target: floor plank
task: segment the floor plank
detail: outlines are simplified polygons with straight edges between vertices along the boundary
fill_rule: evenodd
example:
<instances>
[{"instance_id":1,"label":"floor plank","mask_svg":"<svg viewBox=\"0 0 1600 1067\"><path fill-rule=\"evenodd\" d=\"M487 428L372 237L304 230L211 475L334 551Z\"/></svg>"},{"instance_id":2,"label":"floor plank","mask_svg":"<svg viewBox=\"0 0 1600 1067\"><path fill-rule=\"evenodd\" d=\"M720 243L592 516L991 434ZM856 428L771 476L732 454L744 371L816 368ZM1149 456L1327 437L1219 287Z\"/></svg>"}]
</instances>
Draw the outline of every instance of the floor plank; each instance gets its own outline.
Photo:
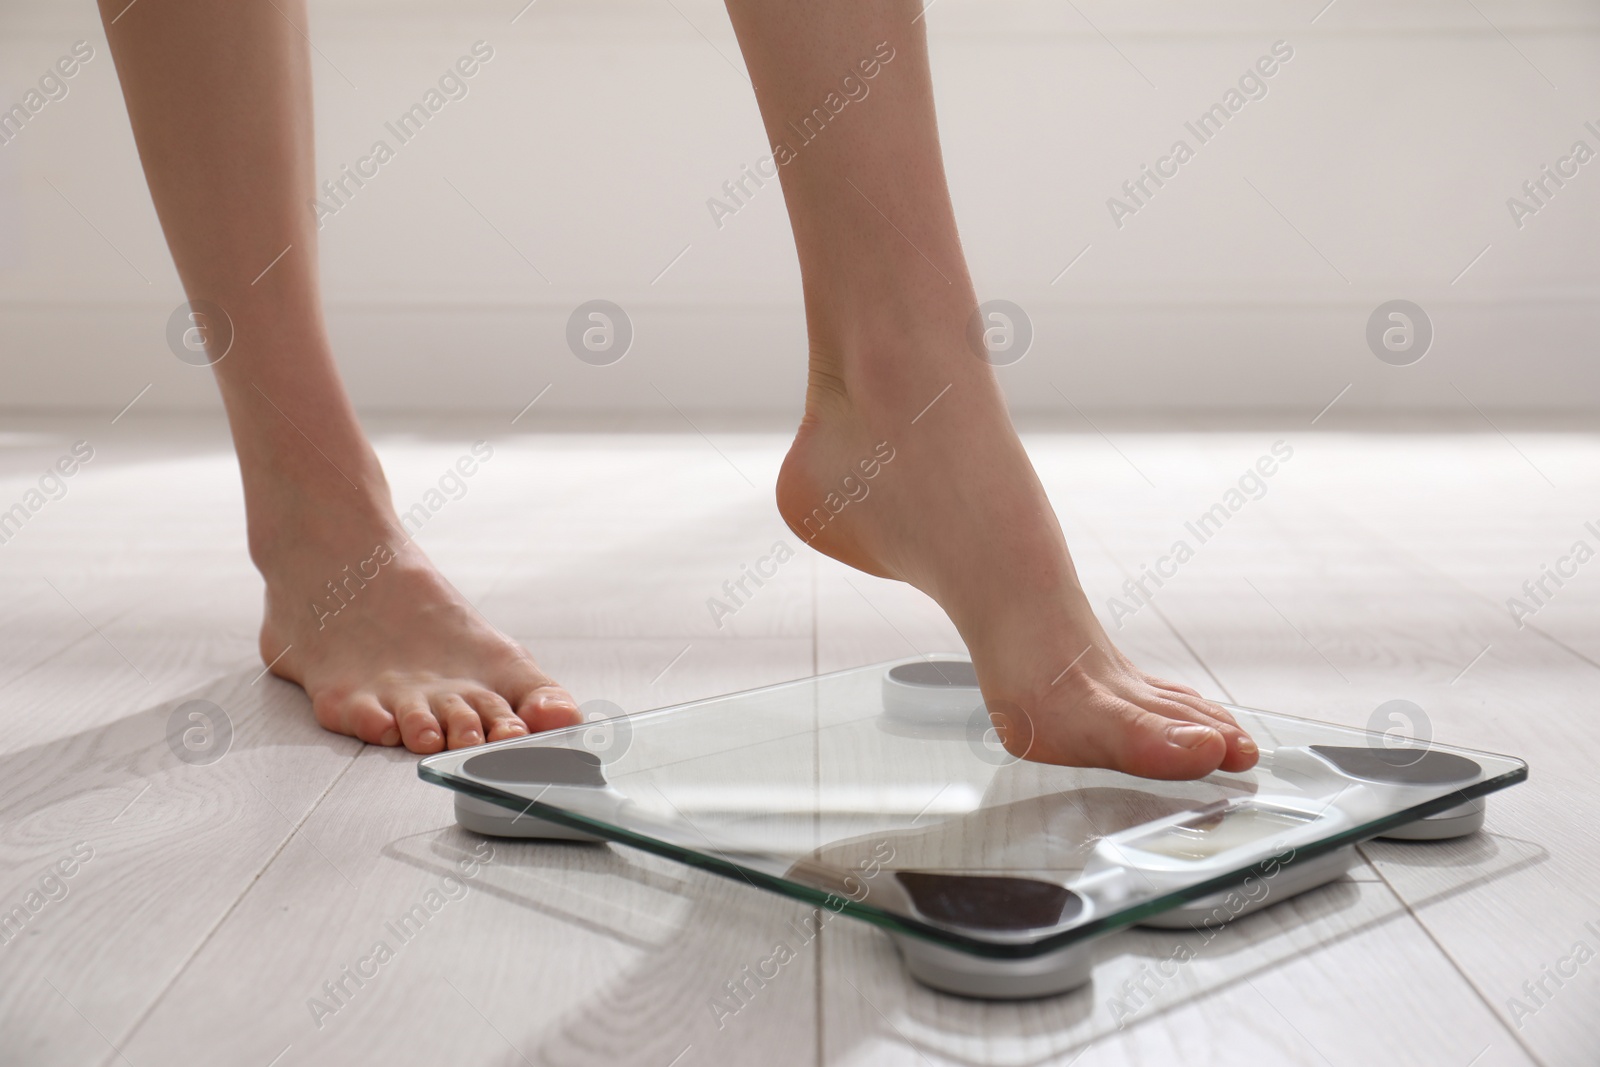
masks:
<instances>
[{"instance_id":1,"label":"floor plank","mask_svg":"<svg viewBox=\"0 0 1600 1067\"><path fill-rule=\"evenodd\" d=\"M1544 485L1530 489L1513 466L1496 482L1483 475L1500 443L1476 440L1397 453L1368 442L1322 455L1310 484L1281 493L1232 525L1156 601L1243 703L1366 726L1389 699L1406 699L1422 710L1422 726L1437 740L1521 755L1533 766L1530 781L1491 799L1487 832L1464 842L1419 847L1380 843L1364 846L1374 865L1514 1039L1545 1063L1590 1063L1600 1048L1600 978L1573 964L1569 978L1530 993L1523 987L1573 955L1576 941L1600 948L1590 924L1600 911L1595 854L1588 825L1595 798L1592 769L1600 754L1600 731L1593 714L1596 667L1532 627L1517 629L1507 613L1436 559L1473 560L1473 581L1512 587L1519 546L1544 542L1571 517ZM1404 483L1415 479L1447 487L1423 506L1403 504ZM1453 546L1470 529L1471 552ZM1460 469L1478 472L1469 490ZM1534 496L1539 506L1505 508ZM1351 489L1365 484L1374 504ZM1474 500L1484 522L1470 519Z\"/></svg>"},{"instance_id":2,"label":"floor plank","mask_svg":"<svg viewBox=\"0 0 1600 1067\"><path fill-rule=\"evenodd\" d=\"M181 1062L199 1046L230 1062L266 1062L289 1046L284 1063L347 1063L357 1061L612 1064L755 1062L815 1063L814 954L802 953L766 985L733 999L725 987L761 961L809 908L771 894L619 847L488 841L455 828L448 791L417 781L414 756L369 748L306 823L301 835L316 848L282 854L250 890L125 1048L134 1062ZM611 693L626 706L639 707L655 690L649 676L674 647L673 641L561 642L556 655L575 685ZM690 685L731 691L809 670L809 640L723 641L740 647L690 673L672 696L685 698ZM460 898L443 904L421 933L402 943L390 923L436 890ZM342 1005L322 989L348 965L378 972L366 985L346 980ZM492 858L475 877L461 878L456 863L482 845L492 848ZM380 940L392 947L392 962L360 965ZM307 1006L314 997L334 1012ZM338 857L336 871L320 857Z\"/></svg>"},{"instance_id":3,"label":"floor plank","mask_svg":"<svg viewBox=\"0 0 1600 1067\"><path fill-rule=\"evenodd\" d=\"M1109 602L1280 439L1295 453L1115 637L1138 663L1220 698L1361 726L1389 699L1415 701L1436 738L1526 756L1534 777L1492 801L1487 833L1443 846L1372 844L1352 876L1228 927L1168 980L1149 978L1176 947L1174 934L1137 930L1106 939L1090 989L1026 1005L981 1004L931 993L908 981L886 938L863 924L832 923L769 983L734 1001L727 990L809 911L775 896L623 849L508 844L319 1029L308 1004L479 843L453 826L446 792L415 780L414 759L328 736L312 724L300 692L260 673L254 645L261 583L247 562L235 464L217 425L142 422L134 415L114 426L76 417L19 423L0 436L0 500L80 436L94 439L97 458L0 553L0 705L0 906L14 907L81 841L94 853L0 952L0 1063L309 1062L672 1063L944 1063L1388 1062L1589 1064L1600 1047L1600 964L1568 968L1577 941L1600 950L1600 898L1592 831L1600 741L1593 694L1600 655L1600 563L1579 572L1520 630L1503 603L1597 519L1600 439L1572 433L1499 435L1274 432L1034 434L1028 439L1096 607L1111 624ZM487 417L377 435L402 510L419 499L477 439L496 453L423 527L418 539L490 619L524 642L580 696L632 711L879 660L961 647L951 625L925 596L809 554L775 518L769 490L787 435L745 430L553 435ZM207 767L180 762L165 740L170 710L193 697L224 706L237 732L227 757ZM727 592L778 541L796 551L769 582ZM1151 989L1130 1017L1125 982Z\"/></svg>"},{"instance_id":4,"label":"floor plank","mask_svg":"<svg viewBox=\"0 0 1600 1067\"><path fill-rule=\"evenodd\" d=\"M214 702L232 723L232 746L215 762L203 765L179 761L167 740L173 700L84 732L0 757L6 788L0 834L5 908L28 907L29 892L52 893L51 873L62 860L88 854L71 877L57 882L59 899L32 912L19 935L4 945L6 995L0 998L0 1029L7 1033L6 1052L29 1064L87 1063L113 1052L160 992L180 973L252 882L278 857L307 847L295 830L349 765L360 744L326 735L310 718L300 690L272 680L251 688L249 675L240 672L184 696Z\"/></svg>"}]
</instances>

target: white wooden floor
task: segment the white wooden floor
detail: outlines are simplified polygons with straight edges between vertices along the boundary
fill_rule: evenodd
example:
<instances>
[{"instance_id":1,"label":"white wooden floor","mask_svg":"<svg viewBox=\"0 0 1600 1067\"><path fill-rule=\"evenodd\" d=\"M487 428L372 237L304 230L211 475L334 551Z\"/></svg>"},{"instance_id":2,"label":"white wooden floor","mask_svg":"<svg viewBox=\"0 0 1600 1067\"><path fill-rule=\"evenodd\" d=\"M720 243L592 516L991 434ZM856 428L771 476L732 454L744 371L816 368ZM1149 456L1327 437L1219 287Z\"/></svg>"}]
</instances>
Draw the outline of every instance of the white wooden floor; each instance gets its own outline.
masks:
<instances>
[{"instance_id":1,"label":"white wooden floor","mask_svg":"<svg viewBox=\"0 0 1600 1067\"><path fill-rule=\"evenodd\" d=\"M1395 697L1421 705L1436 738L1525 756L1532 780L1492 799L1487 832L1456 844L1371 846L1351 878L1236 923L1174 972L1174 933L1133 932L1105 941L1092 987L1052 1000L1001 1006L942 997L908 983L883 935L841 918L720 1028L710 1006L742 968L767 956L800 905L623 849L499 843L471 886L319 1025L307 1004L385 936L385 924L438 888L476 841L453 828L448 794L416 779L414 757L323 734L298 689L261 674L253 643L261 585L248 564L234 462L219 428L103 414L0 422L0 510L10 506L79 438L95 455L0 553L0 913L22 906L28 922L0 951L0 1061L9 1064L353 1064L1018 1064L1591 1065L1600 1061L1600 781L1600 560L1586 565L1520 630L1503 603L1580 539L1600 548L1600 435L1527 429L1338 433L1334 421L1223 433L1060 432L1029 436L1098 608L1280 439L1294 456L1118 635L1138 661L1235 702L1359 725ZM705 601L782 538L769 491L787 439L778 432L556 434L489 416L378 437L399 502L409 505L478 437L494 441L494 457L424 529L420 540L473 600L579 695L639 709L957 644L951 628L922 596L803 553L719 631ZM179 762L164 736L172 708L197 697L224 707L236 732L229 753L209 766ZM1137 983L1148 1001L1119 1027L1117 999ZM44 878L77 851L71 878Z\"/></svg>"}]
</instances>

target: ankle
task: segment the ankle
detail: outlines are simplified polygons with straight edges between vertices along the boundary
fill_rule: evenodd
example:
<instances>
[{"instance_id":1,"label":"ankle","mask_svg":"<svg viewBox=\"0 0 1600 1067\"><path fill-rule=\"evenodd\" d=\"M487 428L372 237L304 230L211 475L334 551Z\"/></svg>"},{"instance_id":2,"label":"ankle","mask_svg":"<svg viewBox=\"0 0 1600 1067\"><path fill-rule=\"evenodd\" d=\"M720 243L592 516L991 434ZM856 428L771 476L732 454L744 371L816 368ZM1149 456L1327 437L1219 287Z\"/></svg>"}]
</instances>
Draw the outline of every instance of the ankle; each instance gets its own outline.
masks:
<instances>
[{"instance_id":1,"label":"ankle","mask_svg":"<svg viewBox=\"0 0 1600 1067\"><path fill-rule=\"evenodd\" d=\"M309 486L302 484L255 485L247 488L248 548L253 563L269 581L294 571L307 559L370 552L377 544L387 544L397 552L405 536L390 502L387 485L379 471L376 481L360 478L355 485L341 480L337 486Z\"/></svg>"},{"instance_id":2,"label":"ankle","mask_svg":"<svg viewBox=\"0 0 1600 1067\"><path fill-rule=\"evenodd\" d=\"M948 388L968 405L1001 401L997 383L988 362L970 349L965 328L966 314L956 315L946 308L939 316L907 321L888 318L855 326L844 339L831 343L813 340L810 350L806 411L822 419L848 411L872 421L883 418L902 425L919 414Z\"/></svg>"}]
</instances>

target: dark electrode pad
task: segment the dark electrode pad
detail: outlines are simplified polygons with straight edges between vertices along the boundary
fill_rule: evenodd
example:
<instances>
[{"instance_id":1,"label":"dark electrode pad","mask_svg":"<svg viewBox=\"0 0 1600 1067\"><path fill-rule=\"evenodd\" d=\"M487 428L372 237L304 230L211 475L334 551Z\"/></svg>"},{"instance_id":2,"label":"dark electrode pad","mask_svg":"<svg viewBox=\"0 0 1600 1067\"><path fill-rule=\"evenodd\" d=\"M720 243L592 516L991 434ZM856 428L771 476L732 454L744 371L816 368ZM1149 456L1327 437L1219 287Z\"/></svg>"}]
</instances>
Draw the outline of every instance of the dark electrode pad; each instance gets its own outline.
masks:
<instances>
[{"instance_id":1,"label":"dark electrode pad","mask_svg":"<svg viewBox=\"0 0 1600 1067\"><path fill-rule=\"evenodd\" d=\"M606 782L601 770L602 760L591 752L564 748L507 747L475 755L466 760L461 769L468 775L488 782L570 786L588 786L603 787Z\"/></svg>"},{"instance_id":2,"label":"dark electrode pad","mask_svg":"<svg viewBox=\"0 0 1600 1067\"><path fill-rule=\"evenodd\" d=\"M1433 749L1371 746L1344 746L1310 745L1310 750L1333 764L1347 775L1364 780L1399 785L1424 786L1441 786L1473 781L1481 775L1482 769L1478 763L1466 757Z\"/></svg>"},{"instance_id":3,"label":"dark electrode pad","mask_svg":"<svg viewBox=\"0 0 1600 1067\"><path fill-rule=\"evenodd\" d=\"M888 718L916 726L965 726L983 704L974 668L970 660L951 658L945 659L935 658L897 664L884 673L882 687L882 708Z\"/></svg>"},{"instance_id":4,"label":"dark electrode pad","mask_svg":"<svg viewBox=\"0 0 1600 1067\"><path fill-rule=\"evenodd\" d=\"M888 678L899 684L911 686L977 688L978 684L974 667L969 661L959 660L943 661L923 661L901 664L888 671Z\"/></svg>"},{"instance_id":5,"label":"dark electrode pad","mask_svg":"<svg viewBox=\"0 0 1600 1067\"><path fill-rule=\"evenodd\" d=\"M1084 907L1081 898L1066 887L1037 879L1009 876L982 876L899 870L895 876L909 894L916 909L930 920L957 926L994 931L1047 929L1074 920Z\"/></svg>"}]
</instances>

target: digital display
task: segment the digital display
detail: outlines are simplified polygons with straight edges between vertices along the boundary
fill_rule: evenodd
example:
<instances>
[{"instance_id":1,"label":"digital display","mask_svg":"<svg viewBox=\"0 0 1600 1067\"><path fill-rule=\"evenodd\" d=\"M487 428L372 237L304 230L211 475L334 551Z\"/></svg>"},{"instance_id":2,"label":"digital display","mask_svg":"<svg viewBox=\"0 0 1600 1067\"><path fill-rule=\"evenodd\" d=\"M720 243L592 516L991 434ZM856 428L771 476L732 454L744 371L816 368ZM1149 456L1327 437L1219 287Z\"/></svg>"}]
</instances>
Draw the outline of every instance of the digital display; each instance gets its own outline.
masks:
<instances>
[{"instance_id":1,"label":"digital display","mask_svg":"<svg viewBox=\"0 0 1600 1067\"><path fill-rule=\"evenodd\" d=\"M1168 826L1134 842L1133 846L1141 850L1181 860L1199 861L1208 859L1235 848L1255 843L1314 821L1315 816L1283 809L1259 807L1252 804L1228 808L1220 811L1198 815L1186 821Z\"/></svg>"}]
</instances>

